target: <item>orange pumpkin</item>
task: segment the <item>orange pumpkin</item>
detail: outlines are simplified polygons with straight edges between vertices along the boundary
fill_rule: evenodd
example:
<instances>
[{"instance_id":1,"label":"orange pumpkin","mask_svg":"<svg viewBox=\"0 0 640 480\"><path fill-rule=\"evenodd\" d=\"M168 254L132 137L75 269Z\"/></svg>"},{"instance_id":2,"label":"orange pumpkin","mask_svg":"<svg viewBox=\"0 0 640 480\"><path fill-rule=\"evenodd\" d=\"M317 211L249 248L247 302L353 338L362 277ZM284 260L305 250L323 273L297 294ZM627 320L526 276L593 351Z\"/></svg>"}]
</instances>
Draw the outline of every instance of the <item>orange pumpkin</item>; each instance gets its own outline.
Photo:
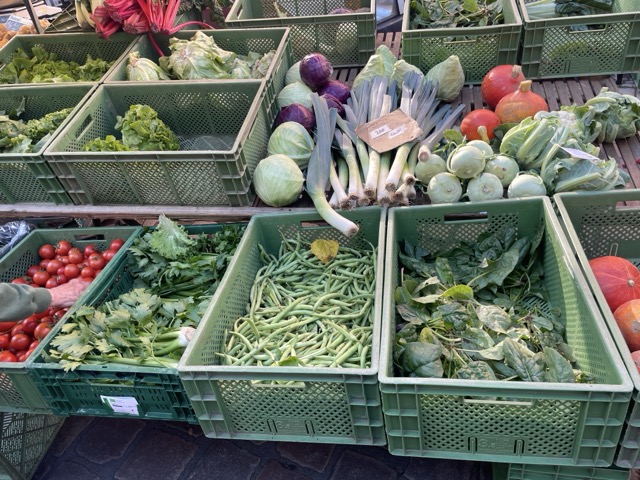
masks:
<instances>
[{"instance_id":1,"label":"orange pumpkin","mask_svg":"<svg viewBox=\"0 0 640 480\"><path fill-rule=\"evenodd\" d=\"M614 312L614 317L627 345L632 353L633 352L640 350L640 299L633 299L619 306Z\"/></svg>"}]
</instances>

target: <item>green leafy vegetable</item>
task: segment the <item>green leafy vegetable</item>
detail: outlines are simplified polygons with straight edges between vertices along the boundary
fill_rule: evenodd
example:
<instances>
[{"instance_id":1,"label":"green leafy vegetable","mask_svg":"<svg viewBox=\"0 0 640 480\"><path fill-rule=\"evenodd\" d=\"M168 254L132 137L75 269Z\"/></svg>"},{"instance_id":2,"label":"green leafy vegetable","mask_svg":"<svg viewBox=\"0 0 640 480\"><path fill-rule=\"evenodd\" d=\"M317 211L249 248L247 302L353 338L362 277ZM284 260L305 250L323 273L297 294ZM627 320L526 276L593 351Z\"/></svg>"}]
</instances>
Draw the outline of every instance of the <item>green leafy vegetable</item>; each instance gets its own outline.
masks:
<instances>
[{"instance_id":1,"label":"green leafy vegetable","mask_svg":"<svg viewBox=\"0 0 640 480\"><path fill-rule=\"evenodd\" d=\"M85 144L82 148L83 151L95 152L110 151L130 151L131 149L124 145L122 143L119 139L112 135L107 135L104 139L100 138L97 138Z\"/></svg>"},{"instance_id":2,"label":"green leafy vegetable","mask_svg":"<svg viewBox=\"0 0 640 480\"><path fill-rule=\"evenodd\" d=\"M410 29L439 28L479 27L504 23L503 4L502 0L412 0L410 4Z\"/></svg>"},{"instance_id":3,"label":"green leafy vegetable","mask_svg":"<svg viewBox=\"0 0 640 480\"><path fill-rule=\"evenodd\" d=\"M18 117L24 113L23 107L8 114L0 115L0 153L29 153L39 151L49 138L68 116L74 108L67 108L57 111L49 113L40 118L31 119L25 122Z\"/></svg>"},{"instance_id":4,"label":"green leafy vegetable","mask_svg":"<svg viewBox=\"0 0 640 480\"><path fill-rule=\"evenodd\" d=\"M130 106L124 117L118 115L115 126L116 130L122 131L122 143L131 150L150 151L179 150L180 146L178 139L168 126L158 117L158 113L148 105L135 104Z\"/></svg>"}]
</instances>

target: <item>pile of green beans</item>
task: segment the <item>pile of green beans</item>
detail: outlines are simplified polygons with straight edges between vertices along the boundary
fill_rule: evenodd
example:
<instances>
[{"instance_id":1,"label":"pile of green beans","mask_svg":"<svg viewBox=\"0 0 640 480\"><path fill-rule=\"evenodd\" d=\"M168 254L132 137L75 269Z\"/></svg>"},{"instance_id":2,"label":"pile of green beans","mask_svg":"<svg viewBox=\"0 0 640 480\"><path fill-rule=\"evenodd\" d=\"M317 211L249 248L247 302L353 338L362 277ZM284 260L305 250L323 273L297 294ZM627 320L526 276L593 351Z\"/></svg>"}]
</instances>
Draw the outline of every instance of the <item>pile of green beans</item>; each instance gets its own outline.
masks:
<instances>
[{"instance_id":1,"label":"pile of green beans","mask_svg":"<svg viewBox=\"0 0 640 480\"><path fill-rule=\"evenodd\" d=\"M260 245L261 259L264 265L258 272L250 293L248 313L235 322L232 330L227 332L226 347L223 357L226 365L259 366L297 365L352 368L366 368L370 366L375 294L376 260L376 249L361 251L341 246L335 258L325 265L310 250L310 245L298 239L283 238L278 256L268 255Z\"/></svg>"}]
</instances>

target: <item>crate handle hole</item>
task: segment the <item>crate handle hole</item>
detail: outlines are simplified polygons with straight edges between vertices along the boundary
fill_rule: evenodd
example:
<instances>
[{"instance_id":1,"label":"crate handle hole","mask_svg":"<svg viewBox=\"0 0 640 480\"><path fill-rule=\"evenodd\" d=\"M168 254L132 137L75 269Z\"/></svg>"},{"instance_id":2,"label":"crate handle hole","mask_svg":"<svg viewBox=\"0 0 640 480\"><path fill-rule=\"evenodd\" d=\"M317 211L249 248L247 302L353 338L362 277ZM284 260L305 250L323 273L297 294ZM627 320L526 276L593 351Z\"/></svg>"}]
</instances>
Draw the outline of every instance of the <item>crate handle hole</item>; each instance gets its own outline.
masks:
<instances>
[{"instance_id":1,"label":"crate handle hole","mask_svg":"<svg viewBox=\"0 0 640 480\"><path fill-rule=\"evenodd\" d=\"M74 137L79 140L85 136L88 132L88 131L93 124L93 118L91 114L89 114L84 120L80 126L76 131Z\"/></svg>"},{"instance_id":2,"label":"crate handle hole","mask_svg":"<svg viewBox=\"0 0 640 480\"><path fill-rule=\"evenodd\" d=\"M528 407L532 407L536 406L537 401L536 399L528 400L519 399L509 400L500 400L495 397L482 398L474 397L461 397L461 401L466 404L475 405L498 405L509 406Z\"/></svg>"},{"instance_id":3,"label":"crate handle hole","mask_svg":"<svg viewBox=\"0 0 640 480\"><path fill-rule=\"evenodd\" d=\"M609 26L605 25L601 28L591 28L583 30L575 30L570 28L572 27L567 27L567 32L571 35L587 33L591 34L594 33L602 33L607 31Z\"/></svg>"},{"instance_id":4,"label":"crate handle hole","mask_svg":"<svg viewBox=\"0 0 640 480\"><path fill-rule=\"evenodd\" d=\"M445 223L467 222L471 220L478 221L487 221L489 217L488 213L485 210L480 212L471 212L457 213L445 214L443 218Z\"/></svg>"},{"instance_id":5,"label":"crate handle hole","mask_svg":"<svg viewBox=\"0 0 640 480\"><path fill-rule=\"evenodd\" d=\"M79 242L80 241L105 241L106 239L105 235L103 234L77 234L75 235L74 236L74 240Z\"/></svg>"},{"instance_id":6,"label":"crate handle hole","mask_svg":"<svg viewBox=\"0 0 640 480\"><path fill-rule=\"evenodd\" d=\"M448 45L465 44L475 43L479 40L476 38L472 39L456 40L447 40L443 41L443 45Z\"/></svg>"},{"instance_id":7,"label":"crate handle hole","mask_svg":"<svg viewBox=\"0 0 640 480\"><path fill-rule=\"evenodd\" d=\"M305 382L299 381L288 381L266 380L250 380L250 385L255 388L269 388L284 389L282 388L291 389L305 389L306 387ZM276 382L283 382L281 383L274 383Z\"/></svg>"},{"instance_id":8,"label":"crate handle hole","mask_svg":"<svg viewBox=\"0 0 640 480\"><path fill-rule=\"evenodd\" d=\"M304 229L311 228L316 228L320 227L325 228L330 226L326 221L320 220L316 220L318 221L301 221L300 223L300 227Z\"/></svg>"}]
</instances>

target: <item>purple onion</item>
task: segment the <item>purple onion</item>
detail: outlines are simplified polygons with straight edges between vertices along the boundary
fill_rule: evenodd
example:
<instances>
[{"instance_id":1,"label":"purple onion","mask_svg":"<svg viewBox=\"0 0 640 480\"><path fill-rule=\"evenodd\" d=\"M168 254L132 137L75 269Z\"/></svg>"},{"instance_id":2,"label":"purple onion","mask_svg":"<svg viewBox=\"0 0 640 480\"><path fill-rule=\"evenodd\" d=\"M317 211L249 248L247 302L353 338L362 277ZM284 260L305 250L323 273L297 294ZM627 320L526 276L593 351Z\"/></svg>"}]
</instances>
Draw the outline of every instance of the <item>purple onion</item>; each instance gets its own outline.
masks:
<instances>
[{"instance_id":1,"label":"purple onion","mask_svg":"<svg viewBox=\"0 0 640 480\"><path fill-rule=\"evenodd\" d=\"M315 117L311 110L301 104L293 103L281 109L276 118L273 128L274 129L281 124L288 121L293 121L301 124L311 133L315 127Z\"/></svg>"},{"instance_id":2,"label":"purple onion","mask_svg":"<svg viewBox=\"0 0 640 480\"><path fill-rule=\"evenodd\" d=\"M350 89L348 85L341 81L332 79L326 82L318 91L318 95L323 95L328 94L333 96L338 99L341 103L346 104L350 96Z\"/></svg>"},{"instance_id":3,"label":"purple onion","mask_svg":"<svg viewBox=\"0 0 640 480\"><path fill-rule=\"evenodd\" d=\"M345 117L345 112L343 104L334 96L330 94L324 94L320 97L325 99L327 103L329 109L334 108L337 110L338 114L343 118Z\"/></svg>"},{"instance_id":4,"label":"purple onion","mask_svg":"<svg viewBox=\"0 0 640 480\"><path fill-rule=\"evenodd\" d=\"M315 92L329 80L333 72L333 67L327 58L322 53L312 53L307 55L301 60L299 69L301 80L310 88Z\"/></svg>"}]
</instances>

